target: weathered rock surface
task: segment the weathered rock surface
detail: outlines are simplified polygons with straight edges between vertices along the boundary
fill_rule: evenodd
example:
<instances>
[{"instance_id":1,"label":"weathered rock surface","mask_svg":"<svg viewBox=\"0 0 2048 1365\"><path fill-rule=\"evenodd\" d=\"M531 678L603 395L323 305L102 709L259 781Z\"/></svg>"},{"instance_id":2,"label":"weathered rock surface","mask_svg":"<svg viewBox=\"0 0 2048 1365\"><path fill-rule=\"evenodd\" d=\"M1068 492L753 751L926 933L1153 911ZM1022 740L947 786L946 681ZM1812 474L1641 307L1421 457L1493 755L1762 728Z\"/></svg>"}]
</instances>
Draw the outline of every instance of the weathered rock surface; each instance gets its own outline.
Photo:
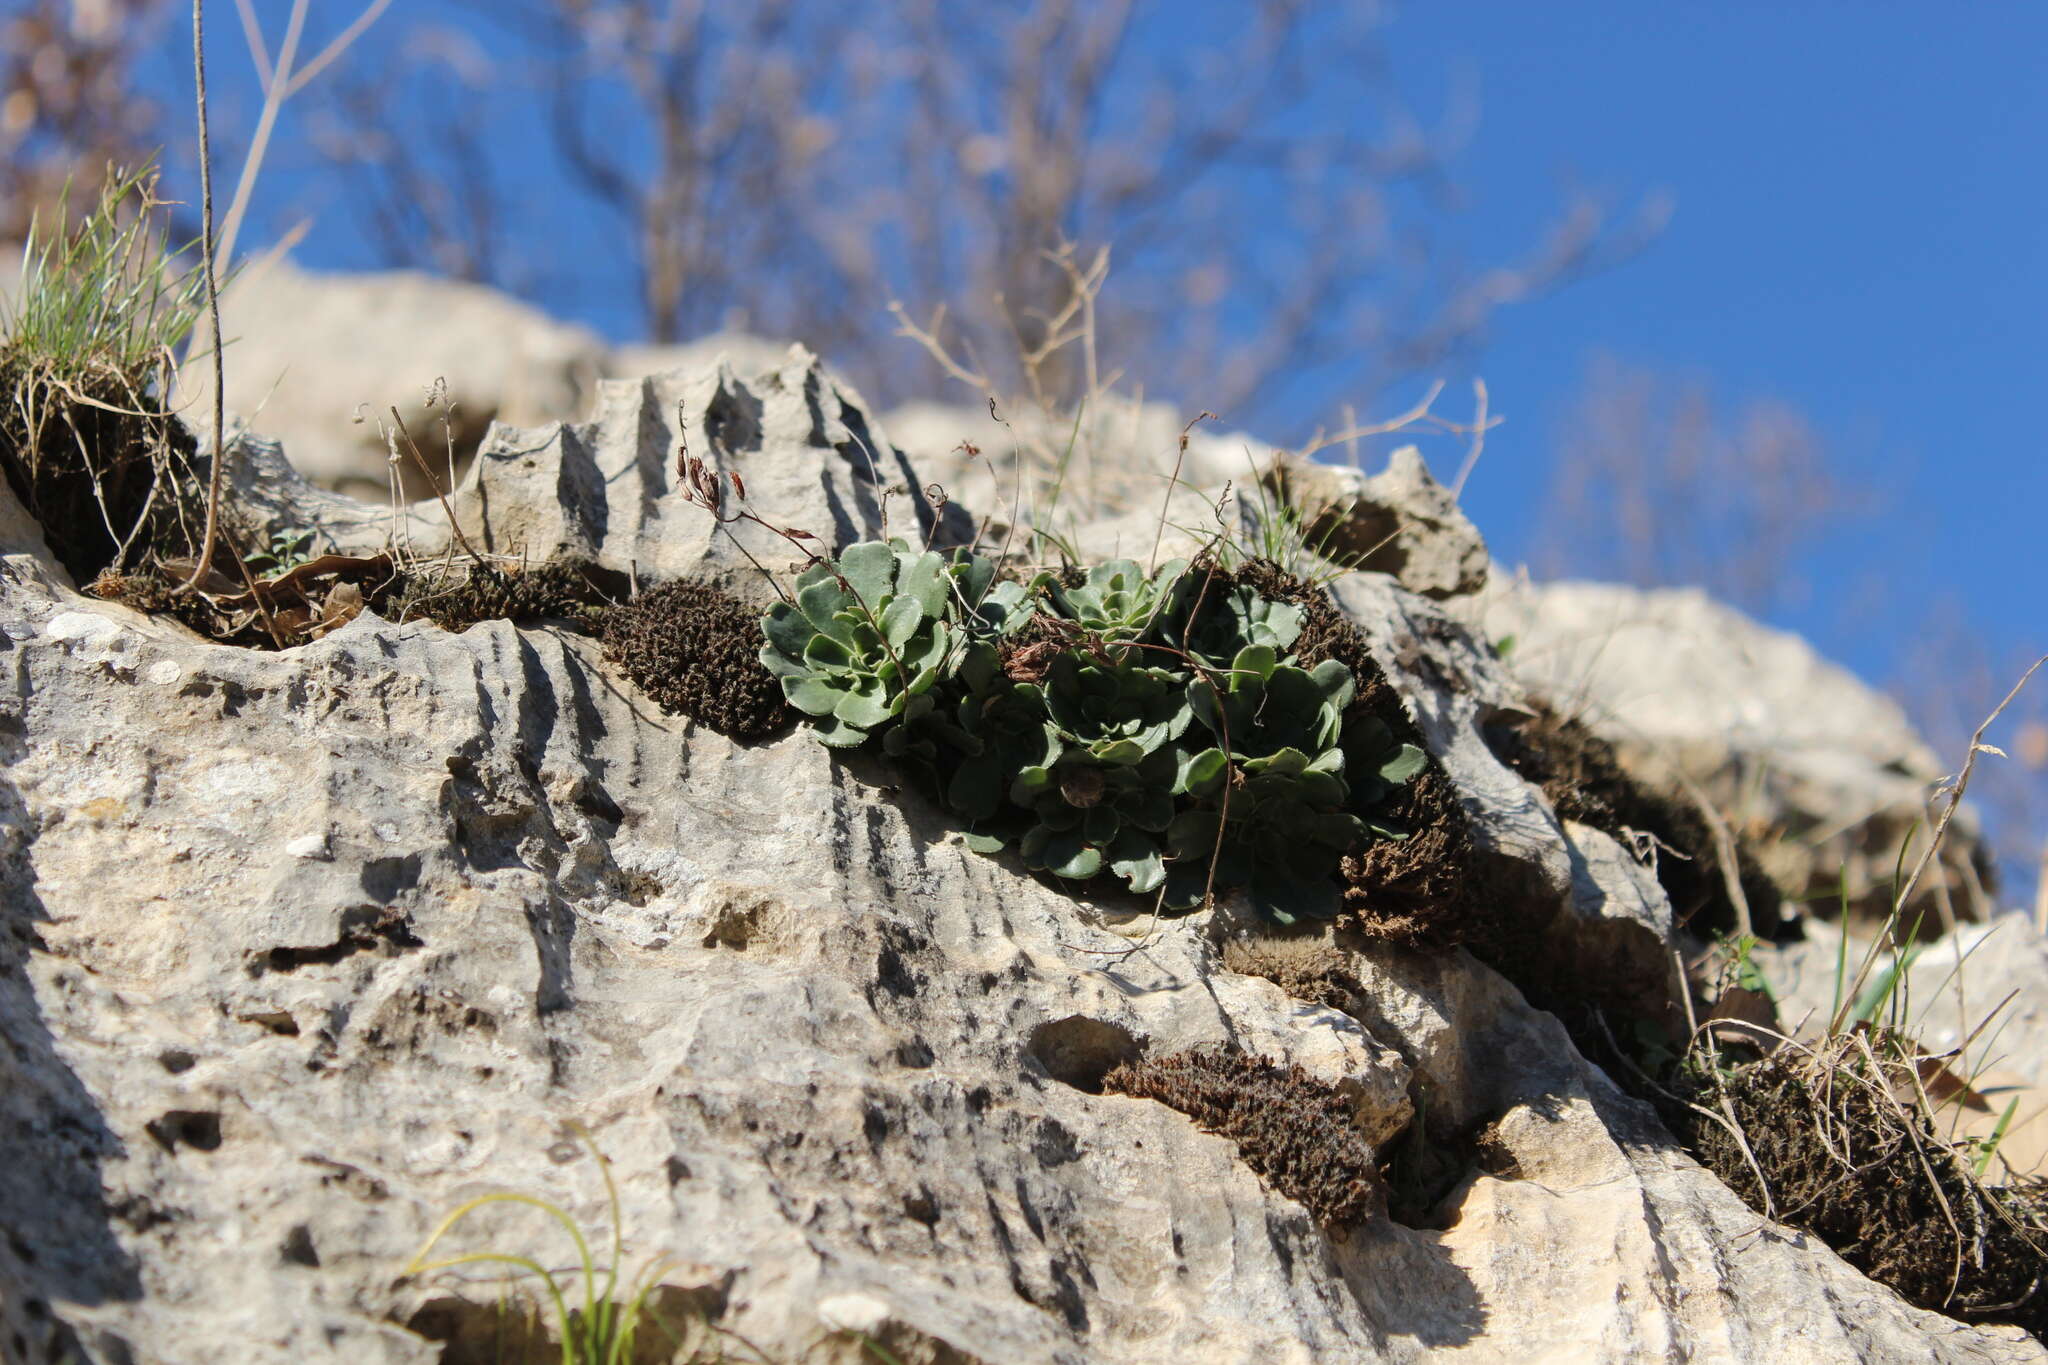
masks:
<instances>
[{"instance_id":1,"label":"weathered rock surface","mask_svg":"<svg viewBox=\"0 0 2048 1365\"><path fill-rule=\"evenodd\" d=\"M963 847L880 766L836 760L802 734L744 747L664 716L577 635L491 622L460 635L363 616L319 642L277 655L232 649L74 593L17 540L0 573L0 1146L0 1352L12 1361L430 1362L442 1353L404 1325L460 1282L399 1283L398 1272L443 1213L496 1189L555 1199L602 1238L603 1181L567 1125L587 1126L618 1179L628 1262L668 1253L666 1303L781 1360L861 1360L863 1332L905 1361L1414 1360L2042 1359L2032 1339L1911 1309L1809 1239L1768 1224L1688 1159L1500 975L1463 954L1332 947L1356 989L1342 1011L1221 966L1225 942L1246 931L1233 909L1156 923L1123 901L1082 902ZM798 351L769 373L701 372L605 386L592 423L491 434L456 508L499 552L575 550L643 576L758 573L674 484L678 412L693 453L741 477L761 514L836 539L919 526L918 477L815 360ZM1479 1146L1420 1227L1379 1218L1342 1236L1259 1183L1230 1145L1156 1103L1093 1093L1118 1060L1228 1043L1298 1064L1349 1094L1361 1135L1384 1149ZM1590 837L1561 829L1538 793L1492 758L1477 725L1519 687L1431 602L1364 574L1340 594L1368 632L1515 893L1656 940L1669 926L1656 885ZM448 1245L569 1262L567 1239L533 1209L494 1205ZM375 536L381 508L351 513L270 465L272 515L317 514L337 544ZM786 544L744 524L729 529L759 554Z\"/></svg>"},{"instance_id":2,"label":"weathered rock surface","mask_svg":"<svg viewBox=\"0 0 2048 1365\"><path fill-rule=\"evenodd\" d=\"M606 350L597 337L486 287L405 271L330 276L302 270L285 260L255 262L221 296L228 407L283 443L295 467L317 482L381 502L388 497L389 450L379 427L390 427L389 409L395 406L443 483L449 438L463 459L492 421L534 423L576 416L605 366ZM432 489L407 456L397 467L406 497L430 496ZM446 406L427 407L425 394L440 379L454 405L450 429L441 426Z\"/></svg>"},{"instance_id":3,"label":"weathered rock surface","mask_svg":"<svg viewBox=\"0 0 2048 1365\"><path fill-rule=\"evenodd\" d=\"M1193 415L1167 403L1133 401L1113 394L1079 416L1052 416L1028 407L1003 409L994 417L986 406L922 401L903 404L884 415L886 425L926 478L944 486L952 497L1001 521L1031 519L1061 534L1117 511L1143 512L1146 543L1177 467L1181 490L1218 490L1228 480L1244 486L1275 448L1245 433L1222 430L1213 422L1189 422ZM1017 477L1023 463L1022 509ZM1184 457L1179 449L1183 430L1188 441Z\"/></svg>"},{"instance_id":4,"label":"weathered rock surface","mask_svg":"<svg viewBox=\"0 0 2048 1365\"><path fill-rule=\"evenodd\" d=\"M1508 668L1525 687L1611 742L1630 773L1686 803L1703 794L1752 847L1772 878L1794 895L1817 894L1846 880L1855 908L1880 915L1887 907L1900 844L1915 823L1930 819L1928 797L1950 768L1921 739L1897 704L1828 661L1799 637L1764 626L1697 590L1650 590L1583 582L1533 583L1497 573L1490 589L1457 610L1491 641L1509 641ZM1983 918L1993 909L1974 818L1966 806L1952 826L1939 863L1924 880L1920 903L1938 913L1942 903L1959 918Z\"/></svg>"},{"instance_id":5,"label":"weathered rock surface","mask_svg":"<svg viewBox=\"0 0 2048 1365\"><path fill-rule=\"evenodd\" d=\"M1390 574L1412 591L1438 600L1464 596L1481 590L1487 580L1489 561L1484 541L1449 490L1435 480L1416 446L1394 450L1384 471L1370 476L1345 466L1318 463L1278 454L1264 466L1260 478L1272 494L1299 510L1309 544L1328 560L1367 571Z\"/></svg>"},{"instance_id":6,"label":"weathered rock surface","mask_svg":"<svg viewBox=\"0 0 2048 1365\"><path fill-rule=\"evenodd\" d=\"M1093 558L1149 558L1156 541L1162 554L1191 554L1222 533L1250 546L1260 544L1260 523L1293 509L1304 562L1317 554L1348 567L1389 574L1410 590L1439 600L1474 593L1486 583L1489 562L1483 538L1412 446L1397 449L1378 474L1301 458L1243 433L1220 431L1160 403L1113 403L1069 422L1032 413L993 418L988 411L920 401L888 413L887 427L924 474L956 500L994 518L989 539L1000 543L1011 520L1041 526Z\"/></svg>"}]
</instances>

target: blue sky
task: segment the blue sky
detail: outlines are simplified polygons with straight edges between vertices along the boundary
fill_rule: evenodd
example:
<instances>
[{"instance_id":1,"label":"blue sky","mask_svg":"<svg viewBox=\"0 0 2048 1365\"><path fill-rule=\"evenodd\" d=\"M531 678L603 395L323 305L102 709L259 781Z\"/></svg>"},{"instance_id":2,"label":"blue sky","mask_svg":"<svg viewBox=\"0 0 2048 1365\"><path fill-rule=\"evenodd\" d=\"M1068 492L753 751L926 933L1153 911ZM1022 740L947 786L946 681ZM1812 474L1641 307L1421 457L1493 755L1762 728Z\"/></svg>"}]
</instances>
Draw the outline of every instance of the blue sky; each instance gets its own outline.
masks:
<instances>
[{"instance_id":1,"label":"blue sky","mask_svg":"<svg viewBox=\"0 0 2048 1365\"><path fill-rule=\"evenodd\" d=\"M1873 680L1887 680L1930 625L1963 623L1981 632L1997 657L2048 649L2041 526L2048 506L2033 383L2048 342L2048 240L2041 231L2048 129L2048 8L2004 3L1938 7L1864 0L1691 4L1573 2L1410 5L1393 11L1385 43L1401 82L1425 112L1457 90L1477 96L1481 122L1455 168L1464 198L1449 235L1476 262L1512 257L1527 247L1571 190L1604 191L1619 210L1649 194L1667 194L1676 208L1663 235L1642 255L1603 275L1501 314L1475 364L1505 417L1467 494L1469 510L1505 560L1528 551L1553 460L1570 441L1569 412L1595 354L1710 385L1728 403L1775 397L1804 412L1829 439L1839 476L1875 497L1879 511L1816 542L1802 567L1814 590L1775 616ZM320 184L289 112L251 226L255 239L309 209L320 216L299 257L314 266L367 265L365 247L342 228L341 187ZM255 100L229 6L214 21L216 121L247 129ZM554 271L612 224L567 209L541 188L535 211ZM440 0L399 0L380 28L392 37L413 17L449 18L499 47L475 8ZM182 31L173 25L148 79L175 108L189 79ZM631 330L627 309L558 281L551 293L578 301L568 309L618 334ZM502 148L533 134L531 109L493 110ZM258 5L278 23L285 5Z\"/></svg>"},{"instance_id":2,"label":"blue sky","mask_svg":"<svg viewBox=\"0 0 2048 1365\"><path fill-rule=\"evenodd\" d=\"M1502 318L1478 366L1510 423L1497 434L1467 501L1500 553L1512 559L1531 539L1530 516L1590 354L1702 377L1728 398L1775 396L1803 410L1829 436L1840 474L1876 494L1881 512L1816 549L1812 598L1783 619L1871 677L1885 678L1897 660L1900 634L1925 628L1932 614L1961 611L2004 652L2048 649L2048 476L2036 398L2048 337L2048 181L2048 9L2017 4L1739 3L1642 5L1578 0L1567 4L1410 5L1390 30L1404 67L1463 75L1479 89L1483 119L1462 163L1475 242L1509 242L1564 185L1604 188L1617 197L1668 190L1676 209L1661 240L1629 264ZM1874 574L1889 585L1875 614L1866 601Z\"/></svg>"}]
</instances>

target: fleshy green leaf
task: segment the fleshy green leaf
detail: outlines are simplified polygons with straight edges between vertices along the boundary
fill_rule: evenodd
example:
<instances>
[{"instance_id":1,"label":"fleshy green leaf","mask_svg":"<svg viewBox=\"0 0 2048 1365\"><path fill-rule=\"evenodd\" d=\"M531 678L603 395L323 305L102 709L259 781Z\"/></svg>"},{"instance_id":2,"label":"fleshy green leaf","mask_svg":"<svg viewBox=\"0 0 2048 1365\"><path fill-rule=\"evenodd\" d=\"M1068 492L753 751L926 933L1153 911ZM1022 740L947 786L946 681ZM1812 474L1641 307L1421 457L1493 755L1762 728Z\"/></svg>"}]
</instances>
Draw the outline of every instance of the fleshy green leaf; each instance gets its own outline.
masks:
<instances>
[{"instance_id":1,"label":"fleshy green leaf","mask_svg":"<svg viewBox=\"0 0 2048 1365\"><path fill-rule=\"evenodd\" d=\"M798 589L798 604L803 614L819 634L828 636L850 646L853 641L852 624L840 614L854 603L834 579L827 577Z\"/></svg>"},{"instance_id":2,"label":"fleshy green leaf","mask_svg":"<svg viewBox=\"0 0 2048 1365\"><path fill-rule=\"evenodd\" d=\"M947 803L956 811L972 819L983 819L995 815L1001 806L1003 791L1001 766L991 756L987 759L966 761L957 767L947 788Z\"/></svg>"},{"instance_id":3,"label":"fleshy green leaf","mask_svg":"<svg viewBox=\"0 0 2048 1365\"><path fill-rule=\"evenodd\" d=\"M882 633L892 650L901 650L916 632L925 619L925 611L915 598L900 596L893 600L881 615Z\"/></svg>"},{"instance_id":4,"label":"fleshy green leaf","mask_svg":"<svg viewBox=\"0 0 2048 1365\"><path fill-rule=\"evenodd\" d=\"M1228 756L1219 748L1212 747L1187 757L1182 764L1175 786L1177 792L1186 794L1209 795L1219 786L1228 768Z\"/></svg>"},{"instance_id":5,"label":"fleshy green leaf","mask_svg":"<svg viewBox=\"0 0 2048 1365\"><path fill-rule=\"evenodd\" d=\"M841 721L864 728L873 728L888 719L892 710L889 697L879 680L865 679L852 690L842 693L832 713Z\"/></svg>"},{"instance_id":6,"label":"fleshy green leaf","mask_svg":"<svg viewBox=\"0 0 2048 1365\"><path fill-rule=\"evenodd\" d=\"M835 717L827 716L811 723L814 733L821 742L832 747L857 747L869 737L863 728L846 724Z\"/></svg>"},{"instance_id":7,"label":"fleshy green leaf","mask_svg":"<svg viewBox=\"0 0 2048 1365\"><path fill-rule=\"evenodd\" d=\"M1403 744L1396 755L1380 766L1379 775L1386 781L1397 784L1404 784L1420 774L1427 765L1427 755L1422 749L1411 744Z\"/></svg>"},{"instance_id":8,"label":"fleshy green leaf","mask_svg":"<svg viewBox=\"0 0 2048 1365\"><path fill-rule=\"evenodd\" d=\"M945 611L949 594L949 582L943 557L934 551L901 558L896 589L898 599L915 601L923 617L937 619Z\"/></svg>"},{"instance_id":9,"label":"fleshy green leaf","mask_svg":"<svg viewBox=\"0 0 2048 1365\"><path fill-rule=\"evenodd\" d=\"M763 618L764 635L775 650L791 659L800 658L815 629L799 611L785 603L777 602Z\"/></svg>"},{"instance_id":10,"label":"fleshy green leaf","mask_svg":"<svg viewBox=\"0 0 2048 1365\"><path fill-rule=\"evenodd\" d=\"M896 552L886 543L869 541L850 546L838 557L838 567L853 594L869 613L879 615L892 591L897 569Z\"/></svg>"},{"instance_id":11,"label":"fleshy green leaf","mask_svg":"<svg viewBox=\"0 0 2048 1365\"><path fill-rule=\"evenodd\" d=\"M783 688L786 699L798 710L812 716L827 716L835 712L843 693L814 678L806 677L783 678Z\"/></svg>"},{"instance_id":12,"label":"fleshy green leaf","mask_svg":"<svg viewBox=\"0 0 2048 1365\"><path fill-rule=\"evenodd\" d=\"M848 645L825 634L814 634L806 645L802 657L803 662L814 670L841 670L849 668L855 659Z\"/></svg>"},{"instance_id":13,"label":"fleshy green leaf","mask_svg":"<svg viewBox=\"0 0 2048 1365\"><path fill-rule=\"evenodd\" d=\"M1239 650L1232 662L1231 668L1234 675L1251 675L1262 681L1270 677L1278 661L1277 653L1271 646L1263 644L1250 644ZM1228 685L1234 691L1252 680L1242 676L1233 676Z\"/></svg>"},{"instance_id":14,"label":"fleshy green leaf","mask_svg":"<svg viewBox=\"0 0 2048 1365\"><path fill-rule=\"evenodd\" d=\"M1052 788L1053 781L1050 769L1044 766L1032 766L1020 770L1013 779L1010 788L1010 798L1019 805L1031 806L1038 795Z\"/></svg>"},{"instance_id":15,"label":"fleshy green leaf","mask_svg":"<svg viewBox=\"0 0 2048 1365\"><path fill-rule=\"evenodd\" d=\"M1131 892L1147 894L1156 890L1164 883L1166 876L1165 866L1158 844L1135 831L1126 829L1107 848L1110 870L1128 883Z\"/></svg>"}]
</instances>

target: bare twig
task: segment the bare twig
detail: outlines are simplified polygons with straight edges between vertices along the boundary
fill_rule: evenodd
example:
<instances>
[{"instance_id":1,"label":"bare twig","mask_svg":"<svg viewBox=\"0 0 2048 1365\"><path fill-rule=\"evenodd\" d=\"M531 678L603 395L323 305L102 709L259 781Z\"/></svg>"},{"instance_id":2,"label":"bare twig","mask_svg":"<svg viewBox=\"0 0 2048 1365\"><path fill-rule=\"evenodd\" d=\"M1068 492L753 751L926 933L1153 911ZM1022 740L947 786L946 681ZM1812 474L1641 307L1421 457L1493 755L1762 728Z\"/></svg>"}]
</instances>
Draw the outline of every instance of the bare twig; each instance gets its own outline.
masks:
<instances>
[{"instance_id":1,"label":"bare twig","mask_svg":"<svg viewBox=\"0 0 2048 1365\"><path fill-rule=\"evenodd\" d=\"M225 458L224 427L224 356L221 341L213 218L213 202L204 55L203 0L193 0L193 43L198 129L198 145L202 187L202 261L213 343L213 402L212 447L204 527L199 557L191 577L180 590L191 593L210 571L217 531Z\"/></svg>"},{"instance_id":2,"label":"bare twig","mask_svg":"<svg viewBox=\"0 0 2048 1365\"><path fill-rule=\"evenodd\" d=\"M470 543L461 528L454 510L423 454L410 434L397 407L393 405L389 409L399 436L407 452L435 492L447 518L453 536L462 549L469 554L478 566L490 571L488 563Z\"/></svg>"},{"instance_id":3,"label":"bare twig","mask_svg":"<svg viewBox=\"0 0 2048 1365\"><path fill-rule=\"evenodd\" d=\"M1962 767L1948 790L1946 805L1938 819L1928 844L1907 879L1895 892L1893 899L1894 912L1883 934L1874 940L1830 1025L1830 1032L1840 1032L1849 1004L1861 989L1883 947L1893 940L1899 910L1909 902L1912 892L1939 850L1967 789L1979 754L1988 752L2002 755L2002 751L1983 742L1985 734L2016 698L2038 670L2048 663L2048 655L2034 661L1972 734Z\"/></svg>"}]
</instances>

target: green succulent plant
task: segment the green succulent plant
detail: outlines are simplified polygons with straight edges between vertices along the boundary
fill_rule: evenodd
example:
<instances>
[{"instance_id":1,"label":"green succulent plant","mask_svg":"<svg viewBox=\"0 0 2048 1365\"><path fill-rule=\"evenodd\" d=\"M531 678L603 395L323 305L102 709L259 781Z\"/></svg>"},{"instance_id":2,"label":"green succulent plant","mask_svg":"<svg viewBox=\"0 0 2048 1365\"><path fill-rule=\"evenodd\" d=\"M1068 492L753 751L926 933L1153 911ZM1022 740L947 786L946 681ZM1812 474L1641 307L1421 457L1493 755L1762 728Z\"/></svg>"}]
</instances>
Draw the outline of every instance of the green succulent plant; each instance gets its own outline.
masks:
<instances>
[{"instance_id":1,"label":"green succulent plant","mask_svg":"<svg viewBox=\"0 0 2048 1365\"><path fill-rule=\"evenodd\" d=\"M1187 569L1187 561L1175 558L1148 575L1134 560L1111 560L1088 571L1082 584L1065 587L1052 574L1041 574L1032 586L1045 590L1059 614L1109 645L1151 639L1169 616L1181 590Z\"/></svg>"},{"instance_id":2,"label":"green succulent plant","mask_svg":"<svg viewBox=\"0 0 2048 1365\"><path fill-rule=\"evenodd\" d=\"M1272 647L1260 644L1240 648L1227 671L1189 684L1190 709L1217 744L1186 756L1176 775L1175 790L1195 803L1176 817L1167 836L1175 861L1167 892L1168 904L1196 905L1211 885L1242 885L1261 914L1282 924L1335 914L1341 903L1331 875L1342 856L1368 833L1368 824L1354 812L1345 774L1344 713L1356 690L1348 669L1332 659L1308 671L1280 661Z\"/></svg>"},{"instance_id":3,"label":"green succulent plant","mask_svg":"<svg viewBox=\"0 0 2048 1365\"><path fill-rule=\"evenodd\" d=\"M1192 715L1222 744L1242 758L1259 757L1288 747L1316 754L1337 746L1343 729L1343 712L1355 695L1355 683L1347 667L1335 660L1325 660L1310 671L1281 661L1276 649L1266 644L1249 644L1238 650L1228 666L1211 676L1198 677L1186 689Z\"/></svg>"},{"instance_id":4,"label":"green succulent plant","mask_svg":"<svg viewBox=\"0 0 2048 1365\"><path fill-rule=\"evenodd\" d=\"M1161 749L1132 765L1103 765L1071 750L1051 764L1028 767L1020 771L1010 786L1010 801L1029 812L1030 822L1017 841L1025 866L1072 880L1086 880L1106 870L1122 879L1134 893L1157 891L1166 876L1161 837L1175 819L1171 787L1176 759L1171 749Z\"/></svg>"},{"instance_id":5,"label":"green succulent plant","mask_svg":"<svg viewBox=\"0 0 2048 1365\"><path fill-rule=\"evenodd\" d=\"M1288 749L1242 764L1230 785L1228 803L1205 803L1179 813L1166 834L1173 858L1165 902L1180 909L1199 904L1210 886L1242 886L1256 909L1269 920L1289 925L1303 918L1329 918L1342 907L1333 875L1339 860L1368 833L1366 822L1343 807L1342 752L1333 748L1312 760L1298 750Z\"/></svg>"},{"instance_id":6,"label":"green succulent plant","mask_svg":"<svg viewBox=\"0 0 2048 1365\"><path fill-rule=\"evenodd\" d=\"M955 577L943 555L912 550L901 541L860 543L847 548L836 561L822 561L805 570L796 583L795 603L778 603L762 621L767 643L759 653L763 665L779 678L789 703L807 716L821 741L833 747L857 746L886 723L923 714L933 705L930 695L955 644L955 632L946 621Z\"/></svg>"},{"instance_id":7,"label":"green succulent plant","mask_svg":"<svg viewBox=\"0 0 2048 1365\"><path fill-rule=\"evenodd\" d=\"M963 608L964 624L969 633L979 637L1001 637L1014 634L1029 622L1036 611L1029 591L1024 584L1013 581L995 582L996 564L963 548L954 550L947 563L957 604Z\"/></svg>"},{"instance_id":8,"label":"green succulent plant","mask_svg":"<svg viewBox=\"0 0 2048 1365\"><path fill-rule=\"evenodd\" d=\"M984 640L967 645L955 678L962 692L950 716L934 713L927 728L935 730L954 762L944 784L947 806L978 826L997 821L1004 812L1006 795L1014 775L1030 767L1050 765L1059 757L1064 743L1047 718L1043 692L1037 684L1012 680L1003 673L996 648ZM973 843L988 852L991 838L1000 847L1002 835L985 833Z\"/></svg>"},{"instance_id":9,"label":"green succulent plant","mask_svg":"<svg viewBox=\"0 0 2048 1365\"><path fill-rule=\"evenodd\" d=\"M1416 779L1428 764L1427 756L1420 747L1397 740L1385 722L1374 716L1360 716L1347 723L1341 740L1352 809L1361 814L1371 832L1382 838L1404 838L1404 832L1376 813L1395 789Z\"/></svg>"},{"instance_id":10,"label":"green succulent plant","mask_svg":"<svg viewBox=\"0 0 2048 1365\"><path fill-rule=\"evenodd\" d=\"M1260 596L1249 584L1232 583L1218 574L1204 583L1194 578L1185 593L1184 612L1167 631L1168 640L1181 644L1196 661L1212 668L1224 668L1243 648L1256 645L1272 649L1276 656L1285 656L1302 634L1305 618L1299 607ZM1191 625L1185 618L1187 612L1196 613Z\"/></svg>"},{"instance_id":11,"label":"green succulent plant","mask_svg":"<svg viewBox=\"0 0 2048 1365\"><path fill-rule=\"evenodd\" d=\"M1142 664L1136 651L1107 650L1097 653L1076 649L1063 652L1051 661L1042 688L1048 718L1063 741L1103 766L1127 766L1137 763L1185 733L1192 717L1183 674Z\"/></svg>"},{"instance_id":12,"label":"green succulent plant","mask_svg":"<svg viewBox=\"0 0 2048 1365\"><path fill-rule=\"evenodd\" d=\"M1199 903L1210 886L1245 888L1262 914L1282 923L1335 913L1337 860L1369 836L1401 837L1377 812L1394 788L1419 774L1427 759L1372 716L1346 716L1356 690L1350 671L1333 660L1305 670L1287 655L1303 629L1302 611L1221 577L1199 577L1177 560L1149 574L1129 559L1096 566L1079 584L996 582L996 565L967 551L923 552L900 541L861 543L801 574L794 597L765 616L762 661L825 743L846 748L873 737L966 823L969 846L986 853L1013 845L1027 867L1075 882L1112 874L1138 893L1160 892L1176 908ZM1045 629L1019 635L1042 612Z\"/></svg>"}]
</instances>

